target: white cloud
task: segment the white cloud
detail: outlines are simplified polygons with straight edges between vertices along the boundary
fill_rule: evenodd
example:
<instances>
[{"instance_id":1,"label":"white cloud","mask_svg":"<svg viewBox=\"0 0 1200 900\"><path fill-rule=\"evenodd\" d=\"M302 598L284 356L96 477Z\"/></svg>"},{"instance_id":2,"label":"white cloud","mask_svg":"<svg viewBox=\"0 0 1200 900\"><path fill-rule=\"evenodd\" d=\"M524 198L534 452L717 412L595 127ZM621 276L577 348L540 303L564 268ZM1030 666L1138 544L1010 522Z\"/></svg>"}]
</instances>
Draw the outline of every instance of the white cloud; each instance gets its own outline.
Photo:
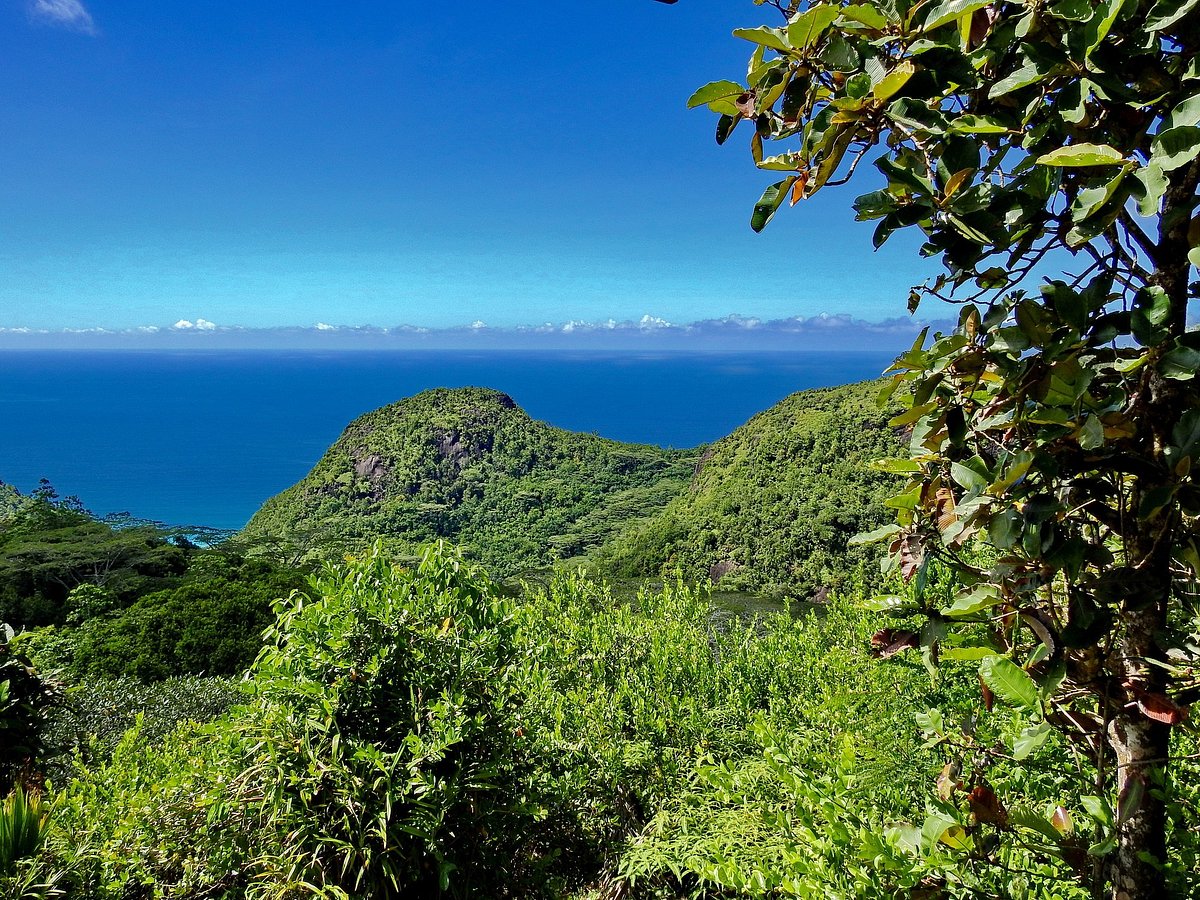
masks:
<instances>
[{"instance_id":1,"label":"white cloud","mask_svg":"<svg viewBox=\"0 0 1200 900\"><path fill-rule=\"evenodd\" d=\"M66 28L90 35L98 34L93 17L80 0L34 0L29 8L31 17L45 23Z\"/></svg>"},{"instance_id":2,"label":"white cloud","mask_svg":"<svg viewBox=\"0 0 1200 900\"><path fill-rule=\"evenodd\" d=\"M186 330L209 331L216 330L218 326L214 323L208 320L201 318L197 318L194 322L184 319L178 321L172 326L172 329L182 331Z\"/></svg>"},{"instance_id":3,"label":"white cloud","mask_svg":"<svg viewBox=\"0 0 1200 900\"><path fill-rule=\"evenodd\" d=\"M645 314L638 323L640 328L645 329L650 329L667 328L672 327L670 322L660 317Z\"/></svg>"},{"instance_id":4,"label":"white cloud","mask_svg":"<svg viewBox=\"0 0 1200 900\"><path fill-rule=\"evenodd\" d=\"M332 331L337 330L337 327L323 322L319 322L313 327L319 331Z\"/></svg>"},{"instance_id":5,"label":"white cloud","mask_svg":"<svg viewBox=\"0 0 1200 900\"><path fill-rule=\"evenodd\" d=\"M488 326L481 320L476 320L471 324L470 329L477 330L484 329Z\"/></svg>"}]
</instances>

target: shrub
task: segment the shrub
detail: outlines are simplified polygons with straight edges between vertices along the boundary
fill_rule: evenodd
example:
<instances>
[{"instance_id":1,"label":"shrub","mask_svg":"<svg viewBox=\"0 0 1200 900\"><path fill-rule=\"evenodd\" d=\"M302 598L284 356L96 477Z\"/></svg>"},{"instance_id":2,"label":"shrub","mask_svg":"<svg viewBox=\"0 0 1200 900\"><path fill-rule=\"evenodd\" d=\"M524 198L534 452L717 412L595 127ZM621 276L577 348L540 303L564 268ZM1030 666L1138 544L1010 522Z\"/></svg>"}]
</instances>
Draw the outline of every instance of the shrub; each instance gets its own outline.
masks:
<instances>
[{"instance_id":1,"label":"shrub","mask_svg":"<svg viewBox=\"0 0 1200 900\"><path fill-rule=\"evenodd\" d=\"M499 896L522 880L514 865L516 843L530 818L515 790L520 738L515 719L517 650L512 610L483 575L466 564L459 553L440 543L427 550L413 570L395 565L379 548L340 567L328 567L311 581L318 600L298 594L279 608L280 616L253 674L257 710L238 725L254 756L242 779L247 798L261 796L261 813L275 842L259 861L261 894L286 897L292 885L303 884L324 897Z\"/></svg>"}]
</instances>

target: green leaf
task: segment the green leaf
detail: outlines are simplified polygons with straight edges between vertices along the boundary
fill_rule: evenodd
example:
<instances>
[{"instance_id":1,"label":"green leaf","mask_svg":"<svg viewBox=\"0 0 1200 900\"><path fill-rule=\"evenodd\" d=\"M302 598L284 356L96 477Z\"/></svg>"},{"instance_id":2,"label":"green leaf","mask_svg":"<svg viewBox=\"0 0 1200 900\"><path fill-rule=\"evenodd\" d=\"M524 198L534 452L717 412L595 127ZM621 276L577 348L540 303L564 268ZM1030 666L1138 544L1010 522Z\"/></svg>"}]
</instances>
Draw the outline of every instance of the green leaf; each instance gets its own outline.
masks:
<instances>
[{"instance_id":1,"label":"green leaf","mask_svg":"<svg viewBox=\"0 0 1200 900\"><path fill-rule=\"evenodd\" d=\"M990 116L966 114L954 119L951 123L951 130L960 133L993 134L1008 133L1011 129Z\"/></svg>"},{"instance_id":2,"label":"green leaf","mask_svg":"<svg viewBox=\"0 0 1200 900\"><path fill-rule=\"evenodd\" d=\"M1131 316L1131 326L1134 337L1144 346L1150 346L1158 343L1166 334L1165 327L1169 321L1171 313L1171 300L1164 290L1155 284L1139 291L1135 299L1135 306Z\"/></svg>"},{"instance_id":3,"label":"green leaf","mask_svg":"<svg viewBox=\"0 0 1200 900\"><path fill-rule=\"evenodd\" d=\"M1062 147L1038 157L1035 161L1041 165L1063 167L1105 166L1122 164L1125 160L1121 153L1111 146L1088 143L1079 143Z\"/></svg>"},{"instance_id":4,"label":"green leaf","mask_svg":"<svg viewBox=\"0 0 1200 900\"><path fill-rule=\"evenodd\" d=\"M1093 450L1102 446L1104 442L1104 435L1103 424L1096 415L1088 415L1080 429L1077 438L1082 449L1087 450Z\"/></svg>"},{"instance_id":5,"label":"green leaf","mask_svg":"<svg viewBox=\"0 0 1200 900\"><path fill-rule=\"evenodd\" d=\"M761 232L777 211L783 202L795 181L797 176L792 176L770 186L765 190L754 208L751 219L751 227L756 232Z\"/></svg>"},{"instance_id":6,"label":"green leaf","mask_svg":"<svg viewBox=\"0 0 1200 900\"><path fill-rule=\"evenodd\" d=\"M1025 64L1015 70L1008 76L993 84L989 89L988 94L989 98L994 99L1024 88L1036 83L1049 74L1049 68L1039 63L1028 60Z\"/></svg>"},{"instance_id":7,"label":"green leaf","mask_svg":"<svg viewBox=\"0 0 1200 900\"><path fill-rule=\"evenodd\" d=\"M1052 728L1048 723L1044 722L1024 728L1015 740L1013 746L1013 754L1015 759L1019 761L1027 758L1043 746L1051 734Z\"/></svg>"},{"instance_id":8,"label":"green leaf","mask_svg":"<svg viewBox=\"0 0 1200 900\"><path fill-rule=\"evenodd\" d=\"M886 28L889 20L875 7L868 4L853 4L841 8L841 14L843 18L866 26L871 29L880 30Z\"/></svg>"},{"instance_id":9,"label":"green leaf","mask_svg":"<svg viewBox=\"0 0 1200 900\"><path fill-rule=\"evenodd\" d=\"M894 427L901 427L915 422L922 417L937 408L937 401L931 401L931 402L914 406L905 412L898 415L889 420L889 426Z\"/></svg>"},{"instance_id":10,"label":"green leaf","mask_svg":"<svg viewBox=\"0 0 1200 900\"><path fill-rule=\"evenodd\" d=\"M904 60L898 64L874 85L871 96L878 102L883 102L896 94L911 78L916 70L915 64L910 60Z\"/></svg>"},{"instance_id":11,"label":"green leaf","mask_svg":"<svg viewBox=\"0 0 1200 900\"><path fill-rule=\"evenodd\" d=\"M951 462L951 475L954 481L968 491L983 492L987 487L989 482L987 477L977 472L965 465L957 462Z\"/></svg>"},{"instance_id":12,"label":"green leaf","mask_svg":"<svg viewBox=\"0 0 1200 900\"><path fill-rule=\"evenodd\" d=\"M1107 799L1090 795L1086 795L1079 798L1081 804L1088 815L1096 822L1107 827L1112 827L1114 820L1113 810Z\"/></svg>"},{"instance_id":13,"label":"green leaf","mask_svg":"<svg viewBox=\"0 0 1200 900\"><path fill-rule=\"evenodd\" d=\"M1160 361L1158 368L1161 374L1168 378L1180 381L1191 381L1200 369L1200 351L1177 343L1174 348L1164 355Z\"/></svg>"},{"instance_id":14,"label":"green leaf","mask_svg":"<svg viewBox=\"0 0 1200 900\"><path fill-rule=\"evenodd\" d=\"M756 164L759 169L770 171L786 171L793 172L800 169L802 161L797 155L788 153L764 158Z\"/></svg>"},{"instance_id":15,"label":"green leaf","mask_svg":"<svg viewBox=\"0 0 1200 900\"><path fill-rule=\"evenodd\" d=\"M1100 45L1111 29L1124 5L1124 0L1100 0L1100 5L1096 12L1085 26L1085 32L1088 42L1085 58L1089 57Z\"/></svg>"},{"instance_id":16,"label":"green leaf","mask_svg":"<svg viewBox=\"0 0 1200 900\"><path fill-rule=\"evenodd\" d=\"M993 607L1003 602L1003 597L999 589L994 584L982 583L958 594L950 606L942 610L942 614L952 618L957 618L974 615L982 611Z\"/></svg>"},{"instance_id":17,"label":"green leaf","mask_svg":"<svg viewBox=\"0 0 1200 900\"><path fill-rule=\"evenodd\" d=\"M1047 375L1039 384L1042 401L1051 407L1069 407L1074 405L1086 391L1096 373L1090 369L1085 369L1076 358L1071 357L1054 364Z\"/></svg>"},{"instance_id":18,"label":"green leaf","mask_svg":"<svg viewBox=\"0 0 1200 900\"><path fill-rule=\"evenodd\" d=\"M912 459L894 458L887 458L874 461L868 465L871 470L894 474L914 474L922 470L921 464Z\"/></svg>"},{"instance_id":19,"label":"green leaf","mask_svg":"<svg viewBox=\"0 0 1200 900\"><path fill-rule=\"evenodd\" d=\"M753 29L740 28L733 31L733 36L783 53L787 52L789 47L779 29L772 29L765 26L761 26Z\"/></svg>"},{"instance_id":20,"label":"green leaf","mask_svg":"<svg viewBox=\"0 0 1200 900\"><path fill-rule=\"evenodd\" d=\"M795 50L803 50L814 44L839 15L839 5L829 3L810 8L797 16L791 21L786 30L788 41Z\"/></svg>"},{"instance_id":21,"label":"green leaf","mask_svg":"<svg viewBox=\"0 0 1200 900\"><path fill-rule=\"evenodd\" d=\"M1029 710L1037 710L1038 692L1036 685L1027 673L1006 657L997 655L981 661L980 676L997 697L1010 705Z\"/></svg>"},{"instance_id":22,"label":"green leaf","mask_svg":"<svg viewBox=\"0 0 1200 900\"><path fill-rule=\"evenodd\" d=\"M1089 20L1094 13L1094 9L1089 0L1057 0L1047 9L1051 16L1071 21L1083 22Z\"/></svg>"},{"instance_id":23,"label":"green leaf","mask_svg":"<svg viewBox=\"0 0 1200 900\"><path fill-rule=\"evenodd\" d=\"M1166 455L1173 467L1178 467L1184 458L1190 458L1195 459L1200 448L1200 409L1192 409L1184 413L1172 432L1172 445L1166 449Z\"/></svg>"},{"instance_id":24,"label":"green leaf","mask_svg":"<svg viewBox=\"0 0 1200 900\"><path fill-rule=\"evenodd\" d=\"M1163 131L1177 126L1200 125L1200 92L1181 101L1164 120Z\"/></svg>"},{"instance_id":25,"label":"green leaf","mask_svg":"<svg viewBox=\"0 0 1200 900\"><path fill-rule=\"evenodd\" d=\"M922 27L923 31L928 32L968 15L991 4L991 0L944 0L931 10Z\"/></svg>"},{"instance_id":26,"label":"green leaf","mask_svg":"<svg viewBox=\"0 0 1200 900\"><path fill-rule=\"evenodd\" d=\"M963 662L976 662L998 654L993 648L978 646L970 646L966 647L943 647L941 651L941 657L947 660Z\"/></svg>"},{"instance_id":27,"label":"green leaf","mask_svg":"<svg viewBox=\"0 0 1200 900\"><path fill-rule=\"evenodd\" d=\"M723 144L729 137L737 126L742 120L741 115L722 114L719 119L716 130L716 141L718 145Z\"/></svg>"},{"instance_id":28,"label":"green leaf","mask_svg":"<svg viewBox=\"0 0 1200 900\"><path fill-rule=\"evenodd\" d=\"M744 87L736 83L728 81L715 81L707 84L696 90L686 102L689 109L708 104L717 100L739 96L746 91Z\"/></svg>"},{"instance_id":29,"label":"green leaf","mask_svg":"<svg viewBox=\"0 0 1200 900\"><path fill-rule=\"evenodd\" d=\"M1195 9L1200 4L1200 0L1158 0L1147 16L1146 27L1149 32L1161 31L1171 27Z\"/></svg>"},{"instance_id":30,"label":"green leaf","mask_svg":"<svg viewBox=\"0 0 1200 900\"><path fill-rule=\"evenodd\" d=\"M1200 150L1200 126L1190 125L1182 125L1167 129L1156 135L1152 142L1152 150L1151 163L1160 167L1163 171L1170 172L1192 161Z\"/></svg>"},{"instance_id":31,"label":"green leaf","mask_svg":"<svg viewBox=\"0 0 1200 900\"><path fill-rule=\"evenodd\" d=\"M1089 188L1081 191L1071 207L1071 214L1074 222L1082 222L1102 211L1113 197L1129 172L1128 168L1121 168L1115 177L1102 186Z\"/></svg>"},{"instance_id":32,"label":"green leaf","mask_svg":"<svg viewBox=\"0 0 1200 900\"><path fill-rule=\"evenodd\" d=\"M870 532L854 535L848 542L848 546L859 546L878 542L889 539L899 533L901 529L898 525L891 524L881 527Z\"/></svg>"},{"instance_id":33,"label":"green leaf","mask_svg":"<svg viewBox=\"0 0 1200 900\"><path fill-rule=\"evenodd\" d=\"M1139 214L1144 217L1151 217L1158 213L1161 200L1166 191L1168 184L1164 171L1160 165L1152 163L1147 166L1139 169L1134 175L1136 188L1141 188L1133 194L1138 201Z\"/></svg>"}]
</instances>

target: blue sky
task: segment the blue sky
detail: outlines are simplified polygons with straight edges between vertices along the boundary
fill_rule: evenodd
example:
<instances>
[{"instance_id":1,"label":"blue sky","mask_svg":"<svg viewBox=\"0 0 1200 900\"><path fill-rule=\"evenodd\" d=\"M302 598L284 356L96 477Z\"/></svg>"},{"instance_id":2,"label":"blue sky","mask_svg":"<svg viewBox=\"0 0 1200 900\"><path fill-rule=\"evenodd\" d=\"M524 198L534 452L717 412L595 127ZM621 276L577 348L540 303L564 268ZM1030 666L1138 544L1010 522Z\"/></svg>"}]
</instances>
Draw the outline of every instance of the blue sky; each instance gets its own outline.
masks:
<instances>
[{"instance_id":1,"label":"blue sky","mask_svg":"<svg viewBox=\"0 0 1200 900\"><path fill-rule=\"evenodd\" d=\"M706 81L742 75L750 47L729 34L771 12L748 1L685 0L673 6L640 0L588 4L507 2L309 4L244 0L183 4L129 0L0 0L0 329L128 328L197 320L251 328L334 325L507 326L653 317L679 323L737 315L776 319L834 314L876 321L903 314L907 286L932 273L903 239L872 253L869 226L852 222L853 188L835 189L780 215L762 236L747 227L752 203L772 176L754 171L741 133L720 149L713 143L714 116L684 108L691 90Z\"/></svg>"}]
</instances>

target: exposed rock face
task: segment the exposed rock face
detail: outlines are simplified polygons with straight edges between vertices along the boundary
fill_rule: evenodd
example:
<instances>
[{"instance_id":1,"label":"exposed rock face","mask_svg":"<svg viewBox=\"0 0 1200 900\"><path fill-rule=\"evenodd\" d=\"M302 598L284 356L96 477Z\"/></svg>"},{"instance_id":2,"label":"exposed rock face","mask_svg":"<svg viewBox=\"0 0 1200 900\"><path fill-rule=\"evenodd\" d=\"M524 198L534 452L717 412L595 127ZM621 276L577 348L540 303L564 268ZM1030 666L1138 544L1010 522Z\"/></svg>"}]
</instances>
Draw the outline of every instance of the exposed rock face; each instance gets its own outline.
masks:
<instances>
[{"instance_id":1,"label":"exposed rock face","mask_svg":"<svg viewBox=\"0 0 1200 900\"><path fill-rule=\"evenodd\" d=\"M375 453L356 460L354 467L355 472L359 477L369 479L372 484L377 484L387 476L389 470L381 457ZM363 449L362 453L367 452Z\"/></svg>"}]
</instances>

